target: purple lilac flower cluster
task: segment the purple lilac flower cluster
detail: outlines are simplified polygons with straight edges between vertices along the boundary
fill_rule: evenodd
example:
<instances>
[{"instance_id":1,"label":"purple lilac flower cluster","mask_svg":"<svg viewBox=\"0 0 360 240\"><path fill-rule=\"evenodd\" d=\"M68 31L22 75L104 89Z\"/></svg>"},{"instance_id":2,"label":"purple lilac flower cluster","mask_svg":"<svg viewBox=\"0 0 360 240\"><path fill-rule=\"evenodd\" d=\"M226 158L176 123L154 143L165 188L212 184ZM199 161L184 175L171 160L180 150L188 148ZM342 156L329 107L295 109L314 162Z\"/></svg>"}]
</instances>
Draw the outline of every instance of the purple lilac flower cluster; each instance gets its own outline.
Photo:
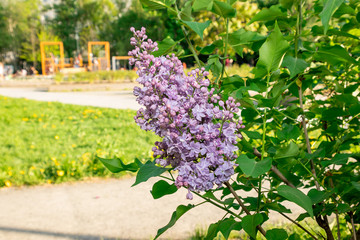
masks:
<instances>
[{"instance_id":1,"label":"purple lilac flower cluster","mask_svg":"<svg viewBox=\"0 0 360 240\"><path fill-rule=\"evenodd\" d=\"M155 57L150 53L157 50L157 43L147 38L145 28L140 31L130 28L134 35L131 39L131 44L136 48L128 53L132 57L129 62L138 68L138 81L143 87L135 87L134 92L138 102L145 107L138 110L135 121L142 129L152 131L163 138L162 142L156 142L152 150L157 163L165 167L171 165L179 173L175 183L177 187L185 186L190 190L186 197L192 199L191 191L205 191L213 188L215 184L219 187L234 174L235 160L237 156L234 152L238 150L236 145L237 138L241 138L240 129L244 127L241 121L235 121L234 116L238 111L239 104L230 96L227 101L222 101L220 96L215 94L213 88L209 90L210 81L205 78L209 73L204 68L193 70L186 75L181 61L175 55Z\"/></svg>"}]
</instances>

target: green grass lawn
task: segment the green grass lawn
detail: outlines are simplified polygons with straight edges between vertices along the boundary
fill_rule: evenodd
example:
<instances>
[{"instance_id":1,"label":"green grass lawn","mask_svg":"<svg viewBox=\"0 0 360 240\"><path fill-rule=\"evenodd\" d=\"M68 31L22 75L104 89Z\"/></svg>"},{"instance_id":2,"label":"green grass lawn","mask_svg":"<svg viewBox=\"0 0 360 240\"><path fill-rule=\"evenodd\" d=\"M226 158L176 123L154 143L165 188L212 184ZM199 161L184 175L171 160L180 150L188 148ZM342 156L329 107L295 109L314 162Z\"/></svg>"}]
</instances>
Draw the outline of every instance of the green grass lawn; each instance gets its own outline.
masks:
<instances>
[{"instance_id":1,"label":"green grass lawn","mask_svg":"<svg viewBox=\"0 0 360 240\"><path fill-rule=\"evenodd\" d=\"M0 96L0 187L7 186L31 185L45 183L55 183L76 180L91 177L111 176L110 172L104 168L102 164L93 160L96 154L102 157L120 157L126 162L130 162L137 158L141 159L149 158L153 144L157 139L154 134L141 130L134 122L133 117L136 111L130 110L121 110L63 104L54 102L41 102L24 99L9 98Z\"/></svg>"}]
</instances>

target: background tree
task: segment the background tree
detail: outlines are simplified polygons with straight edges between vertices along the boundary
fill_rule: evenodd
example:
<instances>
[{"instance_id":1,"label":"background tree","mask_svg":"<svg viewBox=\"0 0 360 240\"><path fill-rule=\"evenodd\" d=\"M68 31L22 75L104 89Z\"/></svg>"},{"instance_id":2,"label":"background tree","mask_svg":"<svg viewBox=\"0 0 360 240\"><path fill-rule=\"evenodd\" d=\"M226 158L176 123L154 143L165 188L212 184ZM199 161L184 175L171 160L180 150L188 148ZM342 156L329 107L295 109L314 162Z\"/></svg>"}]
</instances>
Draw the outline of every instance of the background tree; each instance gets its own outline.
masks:
<instances>
[{"instance_id":1,"label":"background tree","mask_svg":"<svg viewBox=\"0 0 360 240\"><path fill-rule=\"evenodd\" d=\"M77 28L79 21L79 8L78 1L74 0L61 0L58 4L54 4L52 9L53 9L55 13L55 17L49 23L54 32L54 34L58 36L62 39L66 56L72 56L73 52L76 51L76 39L75 39Z\"/></svg>"}]
</instances>

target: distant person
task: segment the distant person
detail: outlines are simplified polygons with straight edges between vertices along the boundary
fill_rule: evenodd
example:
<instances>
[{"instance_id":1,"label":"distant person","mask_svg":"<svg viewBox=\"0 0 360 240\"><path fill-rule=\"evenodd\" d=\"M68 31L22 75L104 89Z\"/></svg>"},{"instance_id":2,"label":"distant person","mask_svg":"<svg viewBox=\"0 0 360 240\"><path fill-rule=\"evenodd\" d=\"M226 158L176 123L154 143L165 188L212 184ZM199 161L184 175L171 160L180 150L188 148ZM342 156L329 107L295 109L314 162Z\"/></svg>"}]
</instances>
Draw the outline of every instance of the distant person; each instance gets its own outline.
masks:
<instances>
[{"instance_id":1,"label":"distant person","mask_svg":"<svg viewBox=\"0 0 360 240\"><path fill-rule=\"evenodd\" d=\"M5 76L4 72L5 73L4 65L1 61L0 64L0 80L4 80L4 74Z\"/></svg>"},{"instance_id":2,"label":"distant person","mask_svg":"<svg viewBox=\"0 0 360 240\"><path fill-rule=\"evenodd\" d=\"M30 75L38 75L38 72L34 66L33 65L30 69Z\"/></svg>"},{"instance_id":3,"label":"distant person","mask_svg":"<svg viewBox=\"0 0 360 240\"><path fill-rule=\"evenodd\" d=\"M22 77L26 77L27 75L27 70L26 69L22 69L21 71L21 75Z\"/></svg>"},{"instance_id":4,"label":"distant person","mask_svg":"<svg viewBox=\"0 0 360 240\"><path fill-rule=\"evenodd\" d=\"M83 65L83 60L81 54L79 53L77 57L78 57L79 63L79 67L82 67Z\"/></svg>"},{"instance_id":5,"label":"distant person","mask_svg":"<svg viewBox=\"0 0 360 240\"><path fill-rule=\"evenodd\" d=\"M78 56L76 56L75 59L74 64L74 68L79 68L80 62Z\"/></svg>"}]
</instances>

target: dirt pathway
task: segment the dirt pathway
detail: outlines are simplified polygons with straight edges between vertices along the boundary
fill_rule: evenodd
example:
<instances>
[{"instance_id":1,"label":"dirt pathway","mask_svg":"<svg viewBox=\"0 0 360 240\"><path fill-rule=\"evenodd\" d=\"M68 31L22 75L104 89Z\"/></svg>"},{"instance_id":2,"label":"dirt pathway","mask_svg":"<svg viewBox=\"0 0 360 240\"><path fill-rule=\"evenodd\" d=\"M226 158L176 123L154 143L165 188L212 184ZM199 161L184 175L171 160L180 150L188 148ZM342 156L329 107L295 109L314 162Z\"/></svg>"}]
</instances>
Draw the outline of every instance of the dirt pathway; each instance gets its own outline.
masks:
<instances>
[{"instance_id":1,"label":"dirt pathway","mask_svg":"<svg viewBox=\"0 0 360 240\"><path fill-rule=\"evenodd\" d=\"M14 240L21 239L37 240L68 239L151 239L156 235L156 231L167 224L178 204L198 204L199 198L191 201L185 199L186 192L183 188L173 195L154 200L150 194L151 186L156 180L145 183L132 188L130 186L135 182L133 178L119 180L100 180L93 182L81 182L69 184L4 189L0 190L0 239ZM222 217L222 212L211 205L204 204L184 215L173 228L164 234L163 238L184 239L194 233L194 229L214 222Z\"/></svg>"},{"instance_id":2,"label":"dirt pathway","mask_svg":"<svg viewBox=\"0 0 360 240\"><path fill-rule=\"evenodd\" d=\"M38 88L6 88L0 87L0 95L11 97L20 98L26 98L34 100L43 101L57 101L62 103L102 107L122 109L131 109L136 110L140 108L135 99L131 91L106 91L84 92L46 92Z\"/></svg>"},{"instance_id":3,"label":"dirt pathway","mask_svg":"<svg viewBox=\"0 0 360 240\"><path fill-rule=\"evenodd\" d=\"M192 201L185 199L186 190L182 189L175 193L156 200L152 198L150 192L152 185L158 179L152 179L135 187L131 188L135 178L126 178L119 180L112 179L106 180L99 180L92 182L81 182L56 185L29 187L4 189L0 189L0 239L15 240L62 240L66 239L93 240L102 239L106 240L125 239L152 239L156 234L157 230L167 224L173 212L179 204L197 204L202 200L195 197ZM195 233L195 229L203 229L210 224L217 221L223 217L223 212L210 204L206 203L191 210L181 217L174 227L169 230L163 235L161 239L186 239ZM304 212L300 208L288 203L288 206L295 210L295 215ZM273 213L272 221L281 221L280 216Z\"/></svg>"}]
</instances>

